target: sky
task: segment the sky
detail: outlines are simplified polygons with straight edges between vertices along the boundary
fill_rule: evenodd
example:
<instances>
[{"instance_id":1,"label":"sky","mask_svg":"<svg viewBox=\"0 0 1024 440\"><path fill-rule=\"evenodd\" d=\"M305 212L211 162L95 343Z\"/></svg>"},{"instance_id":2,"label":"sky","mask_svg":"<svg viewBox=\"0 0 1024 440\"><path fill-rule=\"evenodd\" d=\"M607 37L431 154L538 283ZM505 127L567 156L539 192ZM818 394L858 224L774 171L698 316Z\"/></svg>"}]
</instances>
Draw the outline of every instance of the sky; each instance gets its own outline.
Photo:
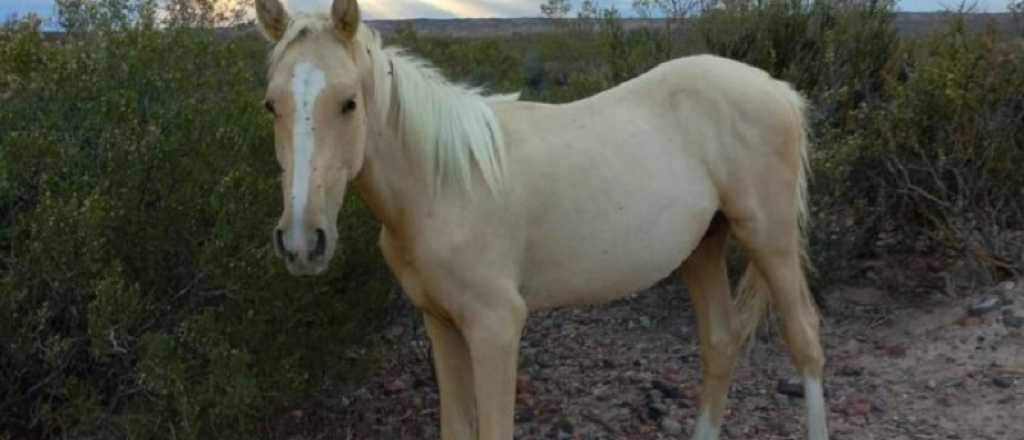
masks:
<instances>
[{"instance_id":1,"label":"sky","mask_svg":"<svg viewBox=\"0 0 1024 440\"><path fill-rule=\"evenodd\" d=\"M542 0L361 0L360 3L366 19L437 18L470 17L538 17ZM53 0L0 0L0 19L15 15L34 13L44 17L52 16L54 12ZM899 9L905 11L935 11L958 5L958 0L899 0ZM325 11L331 0L283 0L290 10L300 9L305 10L318 7ZM1006 10L1007 0L979 0L979 10L986 12L1002 12ZM604 7L613 4L625 12L631 11L632 0L599 0Z\"/></svg>"}]
</instances>

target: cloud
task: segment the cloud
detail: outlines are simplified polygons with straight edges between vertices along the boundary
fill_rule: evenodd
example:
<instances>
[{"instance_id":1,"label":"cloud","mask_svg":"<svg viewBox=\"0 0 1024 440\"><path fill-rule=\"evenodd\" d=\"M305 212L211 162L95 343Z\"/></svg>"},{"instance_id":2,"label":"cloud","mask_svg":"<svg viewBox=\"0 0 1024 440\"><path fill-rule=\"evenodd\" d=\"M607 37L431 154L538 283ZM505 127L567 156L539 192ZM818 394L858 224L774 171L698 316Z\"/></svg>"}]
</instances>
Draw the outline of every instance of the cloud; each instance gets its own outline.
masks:
<instances>
[{"instance_id":1,"label":"cloud","mask_svg":"<svg viewBox=\"0 0 1024 440\"><path fill-rule=\"evenodd\" d=\"M545 0L359 0L366 19L442 18L465 17L535 17L540 15L539 5ZM54 16L55 10L53 0L0 0L0 20L13 14L23 15L30 12L46 17ZM955 6L959 0L899 0L899 9L905 11L933 11ZM332 0L281 0L293 11L299 10L308 11L327 11ZM979 11L1002 12L1006 10L1006 0L978 0ZM597 0L601 6L615 6L625 15L632 14L632 0ZM578 4L579 0L572 2Z\"/></svg>"},{"instance_id":2,"label":"cloud","mask_svg":"<svg viewBox=\"0 0 1024 440\"><path fill-rule=\"evenodd\" d=\"M440 18L451 18L459 16L431 3L438 3L414 0L363 0L359 2L363 17L368 19L391 18L417 18L421 17ZM332 0L285 0L286 7L292 12L311 12L318 11L325 12L329 10Z\"/></svg>"},{"instance_id":3,"label":"cloud","mask_svg":"<svg viewBox=\"0 0 1024 440\"><path fill-rule=\"evenodd\" d=\"M538 16L540 1L502 0L361 0L360 5L365 17L371 19L437 18L470 17L521 17ZM331 0L285 0L290 11L326 11L330 7Z\"/></svg>"}]
</instances>

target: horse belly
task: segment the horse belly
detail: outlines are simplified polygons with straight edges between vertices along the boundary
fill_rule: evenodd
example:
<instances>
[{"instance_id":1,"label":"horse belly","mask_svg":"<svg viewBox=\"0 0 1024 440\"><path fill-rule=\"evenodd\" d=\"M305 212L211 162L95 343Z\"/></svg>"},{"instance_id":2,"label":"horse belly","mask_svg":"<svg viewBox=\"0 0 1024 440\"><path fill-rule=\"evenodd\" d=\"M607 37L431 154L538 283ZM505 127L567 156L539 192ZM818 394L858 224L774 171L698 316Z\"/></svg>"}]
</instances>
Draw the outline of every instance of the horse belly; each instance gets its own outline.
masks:
<instances>
[{"instance_id":1,"label":"horse belly","mask_svg":"<svg viewBox=\"0 0 1024 440\"><path fill-rule=\"evenodd\" d=\"M700 242L717 208L710 185L692 181L686 190L676 185L659 195L643 191L632 193L624 191L602 204L593 203L590 207L566 206L549 215L547 224L538 226L524 261L524 281L521 289L528 306L533 309L570 305L604 303L647 288L667 276L678 267Z\"/></svg>"}]
</instances>

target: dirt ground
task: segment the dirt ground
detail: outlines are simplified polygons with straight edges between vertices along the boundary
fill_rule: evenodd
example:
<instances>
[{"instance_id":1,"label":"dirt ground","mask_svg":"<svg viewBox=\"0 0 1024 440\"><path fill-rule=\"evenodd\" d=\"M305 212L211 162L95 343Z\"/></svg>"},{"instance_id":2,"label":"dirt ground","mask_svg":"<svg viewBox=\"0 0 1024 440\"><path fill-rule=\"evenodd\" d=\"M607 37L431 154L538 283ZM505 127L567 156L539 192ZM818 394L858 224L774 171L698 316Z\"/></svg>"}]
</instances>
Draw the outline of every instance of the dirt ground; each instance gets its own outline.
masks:
<instances>
[{"instance_id":1,"label":"dirt ground","mask_svg":"<svg viewBox=\"0 0 1024 440\"><path fill-rule=\"evenodd\" d=\"M1024 440L1024 283L1021 279L961 294L945 291L908 295L868 288L838 287L828 290L823 335L828 360L825 385L832 439L909 439ZM540 312L530 317L521 348L520 376L516 412L516 439L688 439L694 427L699 383L699 357L692 312L684 289L669 284L608 305ZM316 432L308 432L308 438L372 439L438 439L438 393L429 365L427 340L410 325L393 327L384 338L381 363L363 387L342 397L342 412L316 416ZM737 369L722 439L804 439L803 399L779 382L796 379L779 337L763 331ZM309 416L298 410L290 416L299 419Z\"/></svg>"}]
</instances>

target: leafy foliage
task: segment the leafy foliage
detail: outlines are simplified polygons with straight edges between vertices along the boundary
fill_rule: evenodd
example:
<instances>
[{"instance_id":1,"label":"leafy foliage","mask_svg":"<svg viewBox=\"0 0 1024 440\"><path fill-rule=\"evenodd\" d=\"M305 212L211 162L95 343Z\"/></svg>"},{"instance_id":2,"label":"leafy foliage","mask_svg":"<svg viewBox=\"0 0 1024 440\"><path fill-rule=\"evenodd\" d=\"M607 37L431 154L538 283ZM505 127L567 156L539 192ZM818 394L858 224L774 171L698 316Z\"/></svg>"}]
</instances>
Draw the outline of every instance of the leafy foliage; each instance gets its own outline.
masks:
<instances>
[{"instance_id":1,"label":"leafy foliage","mask_svg":"<svg viewBox=\"0 0 1024 440\"><path fill-rule=\"evenodd\" d=\"M1001 277L1024 270L1024 237L1019 235L1024 228L1024 180L1016 165L1024 161L1024 82L1024 49L992 30L975 34L967 33L962 17L953 19L945 31L906 43L882 73L879 103L848 112L849 125L860 128L836 137L828 169L843 185L844 199L857 201L858 217L876 219L874 230L899 230L898 236L909 242L924 236L935 245L975 259L991 270L985 277Z\"/></svg>"},{"instance_id":2,"label":"leafy foliage","mask_svg":"<svg viewBox=\"0 0 1024 440\"><path fill-rule=\"evenodd\" d=\"M280 210L279 172L273 155L271 125L260 105L263 43L250 39L219 40L208 32L184 28L161 31L129 28L86 39L47 43L31 25L16 22L0 33L0 77L5 91L0 113L0 312L0 340L5 341L0 362L0 431L9 435L84 438L163 438L173 431L178 438L244 437L280 408L295 405L356 377L366 363L346 356L345 349L388 321L393 284L375 249L376 224L355 199L348 203L340 233L350 251L326 278L301 282L282 272L269 245L269 233Z\"/></svg>"}]
</instances>

